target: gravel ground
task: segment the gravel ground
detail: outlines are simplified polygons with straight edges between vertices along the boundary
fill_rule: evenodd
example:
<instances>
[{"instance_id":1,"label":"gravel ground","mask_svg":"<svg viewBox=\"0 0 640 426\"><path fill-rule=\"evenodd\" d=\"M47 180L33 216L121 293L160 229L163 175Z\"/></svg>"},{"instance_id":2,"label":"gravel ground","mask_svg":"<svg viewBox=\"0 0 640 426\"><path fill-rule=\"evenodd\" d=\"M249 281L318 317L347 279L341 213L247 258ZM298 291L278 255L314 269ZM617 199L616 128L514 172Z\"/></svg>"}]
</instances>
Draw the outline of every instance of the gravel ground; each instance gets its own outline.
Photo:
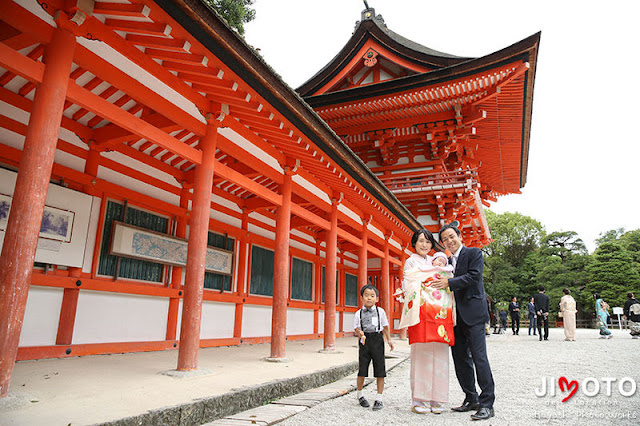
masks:
<instances>
[{"instance_id":1,"label":"gravel ground","mask_svg":"<svg viewBox=\"0 0 640 426\"><path fill-rule=\"evenodd\" d=\"M537 336L529 336L525 328L518 337L511 334L491 335L487 340L489 357L496 385L495 417L479 424L506 425L543 424L560 425L640 425L640 339L632 340L627 331L613 330L614 338L609 340L599 339L597 330L578 329L576 342L564 342L563 329L551 329L549 341L539 341ZM362 408L357 404L355 392L320 404L284 421L283 425L329 424L334 425L370 425L374 424L403 425L424 422L435 425L472 423L468 413L451 412L449 407L459 405L465 398L456 380L452 359L450 363L450 398L444 413L419 415L410 412L411 395L409 377L410 359L389 372L384 397L384 408L376 412ZM574 396L562 403L569 391L562 392L557 385L560 377L577 381L578 389ZM541 393L543 378L547 384L547 391L554 382L555 393L548 392L543 396L536 396L536 390ZM363 394L373 403L376 385L368 385ZM629 393L635 388L633 396L622 396L619 390L619 382L623 382L623 393ZM611 385L611 393L607 396L607 378L617 379ZM601 389L596 394L595 381Z\"/></svg>"}]
</instances>

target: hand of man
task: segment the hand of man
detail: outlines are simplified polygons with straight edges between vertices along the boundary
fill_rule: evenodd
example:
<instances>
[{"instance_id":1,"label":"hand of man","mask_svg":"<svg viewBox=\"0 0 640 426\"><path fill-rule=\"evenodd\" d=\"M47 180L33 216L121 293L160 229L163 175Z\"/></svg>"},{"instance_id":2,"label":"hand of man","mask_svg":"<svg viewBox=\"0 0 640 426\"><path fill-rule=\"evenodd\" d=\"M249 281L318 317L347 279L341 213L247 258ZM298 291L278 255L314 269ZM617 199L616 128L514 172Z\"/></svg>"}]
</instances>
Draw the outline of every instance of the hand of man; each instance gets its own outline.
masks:
<instances>
[{"instance_id":1,"label":"hand of man","mask_svg":"<svg viewBox=\"0 0 640 426\"><path fill-rule=\"evenodd\" d=\"M444 289L448 287L448 279L446 278L442 278L433 281L430 286L432 288L440 290Z\"/></svg>"},{"instance_id":2,"label":"hand of man","mask_svg":"<svg viewBox=\"0 0 640 426\"><path fill-rule=\"evenodd\" d=\"M392 351L394 351L394 345L392 341L390 340L389 339L388 343L391 350Z\"/></svg>"}]
</instances>

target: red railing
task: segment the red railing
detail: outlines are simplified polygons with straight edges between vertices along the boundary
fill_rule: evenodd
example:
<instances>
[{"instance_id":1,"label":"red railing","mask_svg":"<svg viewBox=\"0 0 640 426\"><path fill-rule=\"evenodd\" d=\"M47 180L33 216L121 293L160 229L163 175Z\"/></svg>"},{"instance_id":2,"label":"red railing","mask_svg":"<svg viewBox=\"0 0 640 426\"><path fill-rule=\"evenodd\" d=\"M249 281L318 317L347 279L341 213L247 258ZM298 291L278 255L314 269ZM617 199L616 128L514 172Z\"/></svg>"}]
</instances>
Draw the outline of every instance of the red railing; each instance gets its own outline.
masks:
<instances>
[{"instance_id":1,"label":"red railing","mask_svg":"<svg viewBox=\"0 0 640 426\"><path fill-rule=\"evenodd\" d=\"M439 172L424 171L418 176L393 176L379 177L382 182L394 193L398 193L428 191L452 189L457 188L465 188L469 190L476 188L478 184L477 177L477 169L472 169L461 171Z\"/></svg>"}]
</instances>

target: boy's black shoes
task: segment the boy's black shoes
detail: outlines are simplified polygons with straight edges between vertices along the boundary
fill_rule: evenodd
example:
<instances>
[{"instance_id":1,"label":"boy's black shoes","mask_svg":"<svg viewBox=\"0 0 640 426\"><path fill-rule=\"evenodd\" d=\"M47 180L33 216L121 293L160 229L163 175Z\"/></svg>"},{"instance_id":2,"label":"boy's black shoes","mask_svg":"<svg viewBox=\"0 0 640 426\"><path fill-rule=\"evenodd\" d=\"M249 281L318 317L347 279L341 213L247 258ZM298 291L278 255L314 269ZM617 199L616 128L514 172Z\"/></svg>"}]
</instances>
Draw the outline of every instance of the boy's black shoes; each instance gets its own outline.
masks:
<instances>
[{"instance_id":1,"label":"boy's black shoes","mask_svg":"<svg viewBox=\"0 0 640 426\"><path fill-rule=\"evenodd\" d=\"M374 403L372 410L374 411L381 410L383 408L383 404L382 401L376 400Z\"/></svg>"},{"instance_id":2,"label":"boy's black shoes","mask_svg":"<svg viewBox=\"0 0 640 426\"><path fill-rule=\"evenodd\" d=\"M363 396L362 395L359 399L359 402L360 406L365 407L363 408L368 408L370 405L366 398ZM375 404L374 407L375 409Z\"/></svg>"}]
</instances>

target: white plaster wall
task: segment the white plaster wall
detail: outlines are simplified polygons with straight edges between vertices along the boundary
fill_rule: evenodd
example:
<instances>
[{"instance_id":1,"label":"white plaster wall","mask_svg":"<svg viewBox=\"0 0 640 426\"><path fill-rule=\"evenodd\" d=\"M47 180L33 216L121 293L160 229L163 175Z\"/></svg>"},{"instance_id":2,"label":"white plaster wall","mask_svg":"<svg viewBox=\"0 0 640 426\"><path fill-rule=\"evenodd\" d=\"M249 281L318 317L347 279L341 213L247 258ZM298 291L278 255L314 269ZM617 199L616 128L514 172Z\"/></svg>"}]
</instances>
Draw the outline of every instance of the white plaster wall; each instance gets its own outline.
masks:
<instances>
[{"instance_id":1,"label":"white plaster wall","mask_svg":"<svg viewBox=\"0 0 640 426\"><path fill-rule=\"evenodd\" d=\"M369 258L367 264L368 262L368 269L381 269L381 259L379 258Z\"/></svg>"},{"instance_id":2,"label":"white plaster wall","mask_svg":"<svg viewBox=\"0 0 640 426\"><path fill-rule=\"evenodd\" d=\"M30 286L23 323L19 342L19 346L42 346L55 345L63 294L63 288L52 288L46 287Z\"/></svg>"},{"instance_id":3,"label":"white plaster wall","mask_svg":"<svg viewBox=\"0 0 640 426\"><path fill-rule=\"evenodd\" d=\"M241 228L242 223L241 219L236 218L221 212L217 211L214 206L210 213L211 218L221 222L232 226L236 228Z\"/></svg>"},{"instance_id":4,"label":"white plaster wall","mask_svg":"<svg viewBox=\"0 0 640 426\"><path fill-rule=\"evenodd\" d=\"M100 167L98 171L97 177L112 183L146 195L168 203L178 207L180 198L179 195L165 191L154 186L104 167ZM114 151L101 154L105 157L129 167L142 172L150 176L169 183L174 186L179 187L173 176L169 178L167 174L163 173L151 168L143 163L139 162Z\"/></svg>"},{"instance_id":5,"label":"white plaster wall","mask_svg":"<svg viewBox=\"0 0 640 426\"><path fill-rule=\"evenodd\" d=\"M314 311L306 309L287 309L287 316L286 335L292 335L313 334L314 316Z\"/></svg>"},{"instance_id":6,"label":"white plaster wall","mask_svg":"<svg viewBox=\"0 0 640 426\"><path fill-rule=\"evenodd\" d=\"M248 224L248 232L258 235L262 236L270 240L275 240L275 232L272 232L265 229L261 227L256 226L252 224Z\"/></svg>"},{"instance_id":7,"label":"white plaster wall","mask_svg":"<svg viewBox=\"0 0 640 426\"><path fill-rule=\"evenodd\" d=\"M353 324L354 318L356 313L352 312L343 312L343 331L346 332L353 332L354 330Z\"/></svg>"},{"instance_id":8,"label":"white plaster wall","mask_svg":"<svg viewBox=\"0 0 640 426\"><path fill-rule=\"evenodd\" d=\"M208 301L204 301L202 308L201 330L200 335L202 339L225 338L233 338L235 314L235 304L229 303L220 303Z\"/></svg>"},{"instance_id":9,"label":"white plaster wall","mask_svg":"<svg viewBox=\"0 0 640 426\"><path fill-rule=\"evenodd\" d=\"M311 254L315 254L315 244L314 242L314 247L312 247L306 244L290 239L290 247L293 247L301 250Z\"/></svg>"},{"instance_id":10,"label":"white plaster wall","mask_svg":"<svg viewBox=\"0 0 640 426\"><path fill-rule=\"evenodd\" d=\"M270 306L255 306L245 305L243 310L242 329L241 337L262 337L271 335L272 317L272 310Z\"/></svg>"},{"instance_id":11,"label":"white plaster wall","mask_svg":"<svg viewBox=\"0 0 640 426\"><path fill-rule=\"evenodd\" d=\"M320 309L319 313L318 326L318 332L320 333L324 333L324 311ZM335 332L340 332L339 326L340 328L338 313L336 313L335 330Z\"/></svg>"},{"instance_id":12,"label":"white plaster wall","mask_svg":"<svg viewBox=\"0 0 640 426\"><path fill-rule=\"evenodd\" d=\"M73 344L80 344L118 342L154 341L165 340L169 302L167 298L88 291L81 291L79 295L76 319L74 329Z\"/></svg>"}]
</instances>

